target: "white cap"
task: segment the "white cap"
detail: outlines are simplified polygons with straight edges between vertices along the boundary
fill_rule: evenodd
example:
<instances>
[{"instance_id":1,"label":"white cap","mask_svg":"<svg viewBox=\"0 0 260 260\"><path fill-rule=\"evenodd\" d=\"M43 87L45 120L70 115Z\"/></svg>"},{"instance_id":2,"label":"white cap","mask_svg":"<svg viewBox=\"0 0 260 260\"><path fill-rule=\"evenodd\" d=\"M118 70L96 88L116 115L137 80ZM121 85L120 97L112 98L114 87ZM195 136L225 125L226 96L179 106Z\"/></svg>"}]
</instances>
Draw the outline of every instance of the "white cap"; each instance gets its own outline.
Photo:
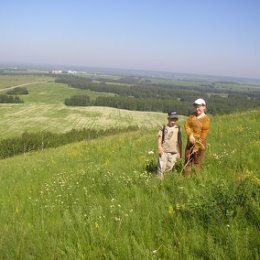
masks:
<instances>
[{"instance_id":1,"label":"white cap","mask_svg":"<svg viewBox=\"0 0 260 260\"><path fill-rule=\"evenodd\" d=\"M202 105L206 106L206 103L204 99L200 98L196 100L195 100L193 104L194 105Z\"/></svg>"}]
</instances>

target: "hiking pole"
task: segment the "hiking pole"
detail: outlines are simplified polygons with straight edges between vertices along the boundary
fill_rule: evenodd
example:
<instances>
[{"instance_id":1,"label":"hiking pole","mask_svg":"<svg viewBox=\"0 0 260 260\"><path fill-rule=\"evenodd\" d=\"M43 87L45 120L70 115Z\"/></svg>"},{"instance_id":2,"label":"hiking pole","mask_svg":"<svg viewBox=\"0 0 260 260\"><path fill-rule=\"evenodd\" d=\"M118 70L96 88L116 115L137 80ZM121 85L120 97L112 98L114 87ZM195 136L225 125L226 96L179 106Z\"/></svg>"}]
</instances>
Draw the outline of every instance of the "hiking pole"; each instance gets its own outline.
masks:
<instances>
[{"instance_id":1,"label":"hiking pole","mask_svg":"<svg viewBox=\"0 0 260 260\"><path fill-rule=\"evenodd\" d=\"M194 145L190 148L191 152L189 155L187 163L184 165L180 173L182 174L185 169L188 165L194 158L192 157L195 153L194 150L195 144L192 144Z\"/></svg>"},{"instance_id":2,"label":"hiking pole","mask_svg":"<svg viewBox=\"0 0 260 260\"><path fill-rule=\"evenodd\" d=\"M195 142L190 149L192 151L189 155L188 161L187 162L184 166L181 171L181 175L182 173L189 164L194 158L193 156L197 151L194 150L196 144L199 144L200 148L200 149L205 150L205 147L203 143L199 141L195 141Z\"/></svg>"}]
</instances>

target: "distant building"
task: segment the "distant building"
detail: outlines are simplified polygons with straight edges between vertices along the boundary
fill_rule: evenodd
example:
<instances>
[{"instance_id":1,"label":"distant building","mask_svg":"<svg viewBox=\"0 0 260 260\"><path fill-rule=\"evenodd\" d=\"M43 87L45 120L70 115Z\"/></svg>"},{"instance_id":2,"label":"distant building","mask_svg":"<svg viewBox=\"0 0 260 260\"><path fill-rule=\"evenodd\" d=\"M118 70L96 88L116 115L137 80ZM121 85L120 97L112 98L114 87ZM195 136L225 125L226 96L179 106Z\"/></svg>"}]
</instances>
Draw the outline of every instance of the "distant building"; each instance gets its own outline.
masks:
<instances>
[{"instance_id":1,"label":"distant building","mask_svg":"<svg viewBox=\"0 0 260 260\"><path fill-rule=\"evenodd\" d=\"M54 74L77 74L78 72L77 71L67 70L69 71L61 70L53 70L49 73Z\"/></svg>"},{"instance_id":2,"label":"distant building","mask_svg":"<svg viewBox=\"0 0 260 260\"><path fill-rule=\"evenodd\" d=\"M61 74L62 72L62 70L52 70L51 73L54 74Z\"/></svg>"},{"instance_id":3,"label":"distant building","mask_svg":"<svg viewBox=\"0 0 260 260\"><path fill-rule=\"evenodd\" d=\"M77 71L68 70L67 73L70 74L77 74Z\"/></svg>"}]
</instances>

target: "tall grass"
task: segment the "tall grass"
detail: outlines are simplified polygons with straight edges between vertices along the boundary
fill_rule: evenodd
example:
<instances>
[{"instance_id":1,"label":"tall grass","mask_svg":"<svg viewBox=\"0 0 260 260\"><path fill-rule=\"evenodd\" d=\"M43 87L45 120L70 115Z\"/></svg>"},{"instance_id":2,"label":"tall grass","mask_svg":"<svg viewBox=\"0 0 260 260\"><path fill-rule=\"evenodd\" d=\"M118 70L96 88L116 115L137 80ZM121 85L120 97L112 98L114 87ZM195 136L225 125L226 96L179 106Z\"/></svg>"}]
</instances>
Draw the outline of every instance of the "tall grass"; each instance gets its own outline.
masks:
<instances>
[{"instance_id":1,"label":"tall grass","mask_svg":"<svg viewBox=\"0 0 260 260\"><path fill-rule=\"evenodd\" d=\"M156 165L155 138L158 129L128 133L67 145L62 147L2 160L0 166L1 213L0 218L2 225L0 232L0 259L260 259L260 241L259 237L260 219L260 175L258 167L259 163L259 110L244 113L212 118L212 127L209 138L209 144L202 171L198 175L185 178L176 171L169 173L163 181L156 178L153 172L146 171Z\"/></svg>"}]
</instances>

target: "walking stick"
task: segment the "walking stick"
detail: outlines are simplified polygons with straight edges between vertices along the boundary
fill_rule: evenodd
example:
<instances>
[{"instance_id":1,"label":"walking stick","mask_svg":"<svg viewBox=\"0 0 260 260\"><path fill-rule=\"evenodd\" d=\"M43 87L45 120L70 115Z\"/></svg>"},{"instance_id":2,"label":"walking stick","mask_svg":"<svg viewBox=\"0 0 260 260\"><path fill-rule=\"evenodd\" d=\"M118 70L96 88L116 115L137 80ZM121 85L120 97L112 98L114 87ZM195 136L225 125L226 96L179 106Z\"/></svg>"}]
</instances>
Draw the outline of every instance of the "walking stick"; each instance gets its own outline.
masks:
<instances>
[{"instance_id":1,"label":"walking stick","mask_svg":"<svg viewBox=\"0 0 260 260\"><path fill-rule=\"evenodd\" d=\"M195 151L194 149L196 144L199 144L201 150L205 150L205 148L204 144L203 144L199 141L195 141L195 142L190 149L191 150L191 154L190 152L188 160L187 162L184 166L181 171L181 175L185 169L194 158L193 156L197 151L197 150Z\"/></svg>"},{"instance_id":2,"label":"walking stick","mask_svg":"<svg viewBox=\"0 0 260 260\"><path fill-rule=\"evenodd\" d=\"M194 145L190 148L191 152L189 155L187 162L183 167L180 173L182 174L185 169L193 159L193 157L191 157L195 154L194 150L195 144L192 144Z\"/></svg>"}]
</instances>

